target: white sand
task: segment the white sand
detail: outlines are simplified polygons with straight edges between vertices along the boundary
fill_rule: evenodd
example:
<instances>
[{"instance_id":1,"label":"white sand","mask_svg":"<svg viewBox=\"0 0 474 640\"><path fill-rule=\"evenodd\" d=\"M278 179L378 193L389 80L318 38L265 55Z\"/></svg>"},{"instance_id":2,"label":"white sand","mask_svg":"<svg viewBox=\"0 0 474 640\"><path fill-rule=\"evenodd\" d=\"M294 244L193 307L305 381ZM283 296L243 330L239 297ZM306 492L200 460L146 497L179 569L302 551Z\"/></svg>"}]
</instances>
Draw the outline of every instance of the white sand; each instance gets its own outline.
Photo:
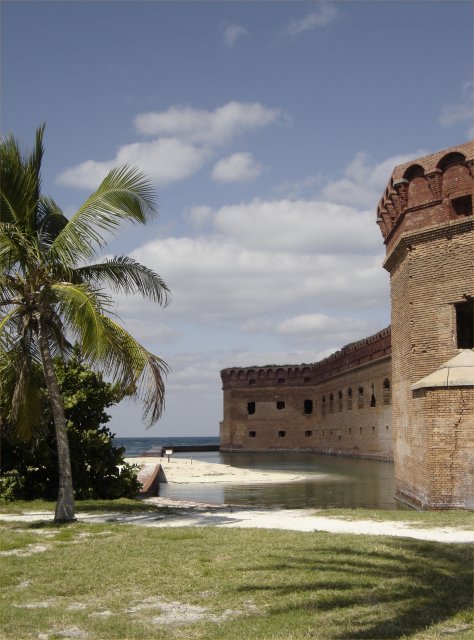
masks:
<instances>
[{"instance_id":1,"label":"white sand","mask_svg":"<svg viewBox=\"0 0 474 640\"><path fill-rule=\"evenodd\" d=\"M395 536L447 543L474 543L474 531L458 529L451 527L421 528L410 522L398 522L388 521L380 522L369 520L345 520L338 518L324 517L324 511L319 512L308 509L282 509L242 508L223 506L217 507L208 505L167 500L159 497L146 500L160 506L173 507L172 511L164 512L118 513L88 513L80 512L76 514L79 522L92 523L102 523L113 522L122 524L152 527L190 527L255 528L290 530L304 532L327 532L334 533ZM50 512L25 512L21 514L0 514L0 521L32 522L37 521L52 520L54 513Z\"/></svg>"},{"instance_id":2,"label":"white sand","mask_svg":"<svg viewBox=\"0 0 474 640\"><path fill-rule=\"evenodd\" d=\"M325 474L297 474L293 472L261 471L240 468L218 463L211 463L185 458L171 457L169 463L167 457L138 457L136 458L125 458L126 462L143 466L160 464L168 483L186 484L191 483L230 483L235 484L284 483L300 481L310 477L324 477Z\"/></svg>"}]
</instances>

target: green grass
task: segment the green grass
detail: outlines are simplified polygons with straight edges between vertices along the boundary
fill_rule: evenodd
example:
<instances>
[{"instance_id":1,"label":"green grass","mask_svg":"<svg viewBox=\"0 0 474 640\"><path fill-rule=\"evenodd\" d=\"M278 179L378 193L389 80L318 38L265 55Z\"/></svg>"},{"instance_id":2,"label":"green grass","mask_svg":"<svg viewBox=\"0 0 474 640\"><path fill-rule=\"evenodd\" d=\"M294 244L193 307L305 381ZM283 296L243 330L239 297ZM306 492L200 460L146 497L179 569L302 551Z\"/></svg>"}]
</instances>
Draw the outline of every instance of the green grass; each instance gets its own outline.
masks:
<instances>
[{"instance_id":1,"label":"green grass","mask_svg":"<svg viewBox=\"0 0 474 640\"><path fill-rule=\"evenodd\" d=\"M197 638L208 640L286 640L305 639L336 640L389 639L436 640L448 637L465 640L472 637L472 546L441 544L400 538L275 531L208 528L175 528L157 529L111 523L96 525L79 524L60 526L16 523L0 524L0 637L6 640L30 640L43 634L51 640L83 632L87 640ZM159 624L171 612L175 621ZM199 618L192 622L191 613Z\"/></svg>"},{"instance_id":2,"label":"green grass","mask_svg":"<svg viewBox=\"0 0 474 640\"><path fill-rule=\"evenodd\" d=\"M83 512L115 512L130 513L142 511L149 511L164 510L155 505L147 503L139 499L130 499L123 498L114 500L76 500L76 510ZM52 501L41 500L19 501L5 502L0 501L0 513L20 514L24 512L41 511L49 511L54 512L56 503Z\"/></svg>"},{"instance_id":3,"label":"green grass","mask_svg":"<svg viewBox=\"0 0 474 640\"><path fill-rule=\"evenodd\" d=\"M461 510L443 511L425 511L407 510L393 511L357 508L358 509L345 509L335 508L333 509L325 509L315 512L315 515L348 520L372 520L380 522L384 521L407 522L413 526L428 527L454 527L462 529L474 529L474 512Z\"/></svg>"}]
</instances>

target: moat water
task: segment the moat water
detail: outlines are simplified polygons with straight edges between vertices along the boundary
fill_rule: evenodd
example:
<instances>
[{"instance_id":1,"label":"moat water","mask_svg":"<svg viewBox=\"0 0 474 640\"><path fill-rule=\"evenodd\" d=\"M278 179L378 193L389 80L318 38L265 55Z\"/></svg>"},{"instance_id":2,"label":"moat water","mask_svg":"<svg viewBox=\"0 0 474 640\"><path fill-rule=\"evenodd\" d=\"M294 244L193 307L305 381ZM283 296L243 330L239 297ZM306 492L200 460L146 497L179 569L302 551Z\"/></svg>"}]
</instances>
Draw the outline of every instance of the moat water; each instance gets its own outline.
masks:
<instances>
[{"instance_id":1,"label":"moat water","mask_svg":"<svg viewBox=\"0 0 474 640\"><path fill-rule=\"evenodd\" d=\"M295 482L247 485L193 484L174 485L161 484L160 495L171 499L188 500L220 504L225 503L243 505L297 508L305 507L324 508L336 507L345 508L376 508L390 510L408 509L394 498L394 468L392 463L370 460L305 453L242 453L195 452L191 453L176 453L174 457L189 458L211 462L228 464L235 467L268 471L286 471L307 476L304 480ZM132 439L116 438L116 444L125 447L127 456L135 456L158 449L164 443L158 438ZM181 439L175 438L175 445Z\"/></svg>"}]
</instances>

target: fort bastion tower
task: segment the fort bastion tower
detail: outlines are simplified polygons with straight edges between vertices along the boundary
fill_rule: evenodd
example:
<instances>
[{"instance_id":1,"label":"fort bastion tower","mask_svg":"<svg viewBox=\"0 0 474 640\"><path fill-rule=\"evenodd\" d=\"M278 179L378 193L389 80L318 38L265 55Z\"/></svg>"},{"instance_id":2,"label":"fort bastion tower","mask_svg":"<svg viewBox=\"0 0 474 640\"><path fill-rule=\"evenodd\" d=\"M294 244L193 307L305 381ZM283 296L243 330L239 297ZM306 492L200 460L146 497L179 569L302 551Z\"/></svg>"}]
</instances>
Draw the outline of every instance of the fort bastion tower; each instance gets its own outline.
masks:
<instances>
[{"instance_id":1,"label":"fort bastion tower","mask_svg":"<svg viewBox=\"0 0 474 640\"><path fill-rule=\"evenodd\" d=\"M474 508L474 381L473 322L474 272L474 225L472 199L474 164L474 142L470 142L395 167L377 210L377 219L386 247L385 267L390 274L391 287L392 399L392 425L397 497L413 505L428 508Z\"/></svg>"}]
</instances>

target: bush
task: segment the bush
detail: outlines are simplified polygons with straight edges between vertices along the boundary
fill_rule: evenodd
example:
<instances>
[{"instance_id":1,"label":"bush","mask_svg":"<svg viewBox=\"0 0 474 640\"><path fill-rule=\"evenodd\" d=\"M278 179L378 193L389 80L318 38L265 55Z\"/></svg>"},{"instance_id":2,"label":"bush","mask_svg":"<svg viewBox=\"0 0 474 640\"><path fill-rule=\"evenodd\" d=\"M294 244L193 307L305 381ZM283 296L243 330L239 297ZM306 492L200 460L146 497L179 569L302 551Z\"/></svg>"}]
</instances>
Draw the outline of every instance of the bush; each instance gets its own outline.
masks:
<instances>
[{"instance_id":1,"label":"bush","mask_svg":"<svg viewBox=\"0 0 474 640\"><path fill-rule=\"evenodd\" d=\"M25 478L17 471L7 471L3 476L0 476L0 500L7 502L12 502L10 501L25 499Z\"/></svg>"},{"instance_id":2,"label":"bush","mask_svg":"<svg viewBox=\"0 0 474 640\"><path fill-rule=\"evenodd\" d=\"M113 446L113 435L107 425L111 417L104 410L123 399L123 392L118 386L105 382L100 374L94 372L83 364L77 351L66 364L56 361L56 370L65 406L75 498L80 499L112 499L122 497L133 498L139 493L140 485L136 477L135 467L124 463L124 448ZM56 501L59 481L54 425L48 408L45 414L45 431L28 442L23 441L12 433L4 433L2 439L2 470L4 474L0 482L0 499L4 500L41 498Z\"/></svg>"}]
</instances>

